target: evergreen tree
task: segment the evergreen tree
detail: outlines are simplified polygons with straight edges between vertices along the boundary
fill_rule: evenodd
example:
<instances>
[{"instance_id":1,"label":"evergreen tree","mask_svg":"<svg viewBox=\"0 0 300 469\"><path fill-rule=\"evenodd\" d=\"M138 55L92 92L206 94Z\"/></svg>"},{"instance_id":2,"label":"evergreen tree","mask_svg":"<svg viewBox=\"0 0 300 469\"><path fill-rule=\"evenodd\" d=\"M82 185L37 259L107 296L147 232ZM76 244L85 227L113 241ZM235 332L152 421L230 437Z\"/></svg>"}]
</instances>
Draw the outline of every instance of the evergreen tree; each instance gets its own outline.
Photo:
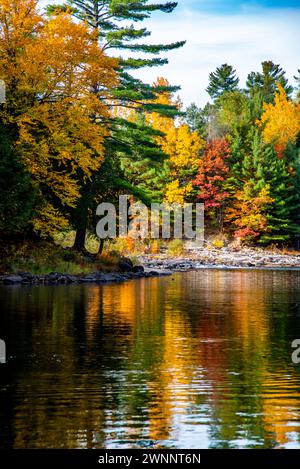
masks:
<instances>
[{"instance_id":1,"label":"evergreen tree","mask_svg":"<svg viewBox=\"0 0 300 469\"><path fill-rule=\"evenodd\" d=\"M265 61L261 63L262 67L262 72L252 72L248 75L246 83L246 90L249 95L252 99L258 99L261 110L263 102L268 103L273 103L277 89L277 82L281 85L285 91L288 97L290 97L293 91L293 87L288 84L288 80L285 75L285 71L277 64L275 64L271 61Z\"/></svg>"},{"instance_id":2,"label":"evergreen tree","mask_svg":"<svg viewBox=\"0 0 300 469\"><path fill-rule=\"evenodd\" d=\"M143 112L156 112L170 116L174 116L179 112L175 107L154 102L158 94L168 91L172 92L177 91L178 87L146 84L132 76L129 70L136 70L141 68L162 65L168 62L166 58L152 57L164 52L179 48L184 45L184 41L168 44L144 44L140 41L152 34L145 28L134 27L135 25L150 17L153 12L171 13L177 7L177 2L170 2L154 4L150 3L146 0L141 0L133 2L128 0L68 0L64 6L48 6L48 12L52 13L61 8L65 9L70 7L77 18L85 21L98 32L99 44L105 51L110 50L112 54L119 54L123 52L150 54L150 58L119 57L119 68L120 84L115 88L112 98L109 102L112 108L121 108ZM111 138L107 146L106 158L112 158L119 159L120 165L118 172L122 172L121 155L129 156L140 159L146 158L148 168L150 163L150 154L159 154L158 144L155 152L153 142L149 136L149 130L144 128L145 136L141 136L142 127L133 129L132 123L125 118L120 119L118 116L110 121L111 133ZM88 225L88 216L91 211L89 203L92 198L91 191L103 190L103 185L97 189L95 183L98 179L95 173L93 182L82 188L81 196L84 200L79 202L75 215L77 234L76 232L75 249L84 250L84 242L86 229ZM114 181L116 191L121 191L125 188L133 193L138 191L126 179L117 177ZM127 153L128 146L135 145L138 151ZM123 170L123 178L129 173ZM125 24L128 20L135 24ZM143 145L141 145L141 137L143 140ZM97 86L94 90L97 94ZM149 144L148 149L146 140Z\"/></svg>"},{"instance_id":3,"label":"evergreen tree","mask_svg":"<svg viewBox=\"0 0 300 469\"><path fill-rule=\"evenodd\" d=\"M265 187L269 188L268 195L274 200L269 204L266 217L267 219L267 229L260 235L259 242L265 244L272 242L281 242L288 241L291 234L298 230L292 220L292 213L295 208L295 203L298 195L295 191L295 187L292 183L286 159L278 159L274 149L271 145L265 145L258 130L253 128L250 131L248 139L248 146L240 168L240 172L238 176L241 185L250 182L253 189L257 196Z\"/></svg>"},{"instance_id":4,"label":"evergreen tree","mask_svg":"<svg viewBox=\"0 0 300 469\"><path fill-rule=\"evenodd\" d=\"M294 76L294 78L297 84L296 90L297 92L297 99L300 100L300 69L298 69L298 74L299 74L298 76Z\"/></svg>"},{"instance_id":5,"label":"evergreen tree","mask_svg":"<svg viewBox=\"0 0 300 469\"><path fill-rule=\"evenodd\" d=\"M216 116L217 124L224 134L224 135L237 133L242 134L248 131L250 122L249 99L243 91L237 90L234 91L230 91L223 94L216 100L217 115Z\"/></svg>"},{"instance_id":6,"label":"evergreen tree","mask_svg":"<svg viewBox=\"0 0 300 469\"><path fill-rule=\"evenodd\" d=\"M224 93L229 91L233 91L238 89L239 79L236 75L236 72L233 67L227 64L224 64L217 68L215 72L211 72L209 76L209 84L206 90L212 99L215 99L219 97Z\"/></svg>"},{"instance_id":7,"label":"evergreen tree","mask_svg":"<svg viewBox=\"0 0 300 469\"><path fill-rule=\"evenodd\" d=\"M3 123L0 117L0 239L9 237L10 241L14 238L25 232L28 228L33 215L36 201L36 193L33 187L31 179L24 166L19 160L18 156L14 147L16 138L12 129Z\"/></svg>"},{"instance_id":8,"label":"evergreen tree","mask_svg":"<svg viewBox=\"0 0 300 469\"><path fill-rule=\"evenodd\" d=\"M208 104L202 109L193 103L187 107L185 114L185 121L188 126L192 132L197 132L203 138L205 138L207 134L207 130L209 114L208 112L209 104Z\"/></svg>"},{"instance_id":9,"label":"evergreen tree","mask_svg":"<svg viewBox=\"0 0 300 469\"><path fill-rule=\"evenodd\" d=\"M115 88L113 107L122 105L128 108L139 107L145 110L167 111L171 113L175 109L156 106L153 101L156 97L156 93L164 91L160 86L151 86L132 76L129 70L134 70L167 64L169 59L158 57L152 57L164 52L176 49L184 45L185 41L168 44L144 44L139 41L150 36L151 32L145 28L135 27L135 24L139 23L150 17L152 13L157 12L171 13L177 7L177 2L171 2L152 4L145 0L132 1L128 0L68 0L64 5L51 5L47 7L48 14L52 14L60 10L71 9L75 17L86 22L98 32L99 44L104 51L111 50L110 55L118 56L119 66L120 85ZM141 54L149 54L150 58L123 57L119 55L123 51ZM180 88L169 86L170 91L175 91ZM125 24L128 20L131 24Z\"/></svg>"}]
</instances>

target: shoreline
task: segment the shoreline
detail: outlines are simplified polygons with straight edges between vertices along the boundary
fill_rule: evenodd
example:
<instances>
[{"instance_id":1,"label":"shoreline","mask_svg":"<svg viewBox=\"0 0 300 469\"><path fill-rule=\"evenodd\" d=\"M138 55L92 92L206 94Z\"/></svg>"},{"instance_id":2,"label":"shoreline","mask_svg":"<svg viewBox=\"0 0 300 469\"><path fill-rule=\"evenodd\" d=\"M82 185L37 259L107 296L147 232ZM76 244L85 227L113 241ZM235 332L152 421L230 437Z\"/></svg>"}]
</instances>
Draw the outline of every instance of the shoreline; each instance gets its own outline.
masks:
<instances>
[{"instance_id":1,"label":"shoreline","mask_svg":"<svg viewBox=\"0 0 300 469\"><path fill-rule=\"evenodd\" d=\"M226 269L264 269L268 270L277 269L283 269L300 270L300 252L289 254L278 253L264 250L252 249L233 250L228 248L214 249L205 248L195 251L191 251L190 255L179 256L175 258L167 255L153 256L141 256L137 259L147 268L160 268L175 271L198 270L207 268Z\"/></svg>"},{"instance_id":2,"label":"shoreline","mask_svg":"<svg viewBox=\"0 0 300 469\"><path fill-rule=\"evenodd\" d=\"M97 272L81 275L62 274L64 273L55 272L43 275L27 273L28 272L13 274L0 275L0 286L9 286L13 285L26 286L35 286L42 285L46 286L65 285L99 284L98 285L121 283L130 280L136 280L144 278L149 278L167 276L172 275L172 272L159 269L144 269L146 270L135 272L112 272L108 273L102 272Z\"/></svg>"},{"instance_id":3,"label":"shoreline","mask_svg":"<svg viewBox=\"0 0 300 469\"><path fill-rule=\"evenodd\" d=\"M174 273L210 269L233 270L283 270L300 271L300 253L286 254L276 253L269 251L246 249L238 251L231 250L227 248L217 249L211 249L203 248L202 250L192 252L188 255L172 257L166 254L156 255L143 255L138 257L139 265L135 267L130 271L122 272L118 271L112 272L97 271L86 274L77 274L75 275L57 272L41 275L28 272L10 273L0 275L0 285L22 285L26 286L43 285L48 285L108 284L126 282L124 281L166 276L170 276Z\"/></svg>"}]
</instances>

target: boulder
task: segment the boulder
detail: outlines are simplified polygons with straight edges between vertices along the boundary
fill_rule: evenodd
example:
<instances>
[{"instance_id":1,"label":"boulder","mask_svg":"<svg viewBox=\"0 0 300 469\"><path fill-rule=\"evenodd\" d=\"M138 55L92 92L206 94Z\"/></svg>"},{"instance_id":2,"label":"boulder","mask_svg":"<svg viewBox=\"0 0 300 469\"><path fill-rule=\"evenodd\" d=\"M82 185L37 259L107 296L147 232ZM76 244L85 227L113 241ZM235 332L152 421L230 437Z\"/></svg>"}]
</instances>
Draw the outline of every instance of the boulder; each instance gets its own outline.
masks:
<instances>
[{"instance_id":1,"label":"boulder","mask_svg":"<svg viewBox=\"0 0 300 469\"><path fill-rule=\"evenodd\" d=\"M128 257L121 257L120 260L121 261L125 262L133 267L133 263L131 259Z\"/></svg>"},{"instance_id":2,"label":"boulder","mask_svg":"<svg viewBox=\"0 0 300 469\"><path fill-rule=\"evenodd\" d=\"M130 258L122 257L119 261L118 265L121 272L131 272L133 268L133 264Z\"/></svg>"},{"instance_id":3,"label":"boulder","mask_svg":"<svg viewBox=\"0 0 300 469\"><path fill-rule=\"evenodd\" d=\"M15 284L22 283L23 279L23 277L19 275L9 275L4 277L3 282L5 284Z\"/></svg>"}]
</instances>

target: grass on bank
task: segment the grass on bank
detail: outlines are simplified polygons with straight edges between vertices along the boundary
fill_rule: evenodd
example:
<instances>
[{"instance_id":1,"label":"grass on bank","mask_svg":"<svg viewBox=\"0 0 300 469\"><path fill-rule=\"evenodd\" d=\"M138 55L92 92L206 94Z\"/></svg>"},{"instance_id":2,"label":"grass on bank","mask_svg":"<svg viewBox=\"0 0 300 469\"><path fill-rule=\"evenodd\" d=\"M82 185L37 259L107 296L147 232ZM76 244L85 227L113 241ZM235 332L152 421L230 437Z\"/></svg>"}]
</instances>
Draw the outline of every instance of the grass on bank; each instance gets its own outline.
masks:
<instances>
[{"instance_id":1,"label":"grass on bank","mask_svg":"<svg viewBox=\"0 0 300 469\"><path fill-rule=\"evenodd\" d=\"M28 242L21 245L17 245L6 247L5 252L1 248L0 265L0 274L28 272L38 275L46 275L52 272L58 272L64 274L78 275L91 273L97 271L101 271L108 272L117 270L120 256L107 254L99 256L91 255L90 256L84 255L70 248L65 248L56 244L44 241Z\"/></svg>"}]
</instances>

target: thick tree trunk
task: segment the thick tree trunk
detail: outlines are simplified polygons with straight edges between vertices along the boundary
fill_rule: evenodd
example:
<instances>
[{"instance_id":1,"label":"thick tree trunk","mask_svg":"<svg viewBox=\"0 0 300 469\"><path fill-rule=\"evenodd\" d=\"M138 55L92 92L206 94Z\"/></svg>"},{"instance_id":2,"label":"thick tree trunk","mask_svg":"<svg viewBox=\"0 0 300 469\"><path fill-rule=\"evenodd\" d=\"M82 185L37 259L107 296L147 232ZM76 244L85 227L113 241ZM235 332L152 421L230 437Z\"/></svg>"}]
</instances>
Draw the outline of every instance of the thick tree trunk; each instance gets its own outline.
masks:
<instances>
[{"instance_id":1,"label":"thick tree trunk","mask_svg":"<svg viewBox=\"0 0 300 469\"><path fill-rule=\"evenodd\" d=\"M77 227L75 241L74 243L73 248L74 249L78 251L81 252L85 251L85 243L86 231L86 227L80 227L78 229Z\"/></svg>"},{"instance_id":2,"label":"thick tree trunk","mask_svg":"<svg viewBox=\"0 0 300 469\"><path fill-rule=\"evenodd\" d=\"M76 229L76 233L75 242L72 248L80 252L85 252L85 242L86 234L88 226L89 206L90 199L89 194L88 187L85 187L84 193L82 195L78 203L74 213L74 217L73 221Z\"/></svg>"}]
</instances>

